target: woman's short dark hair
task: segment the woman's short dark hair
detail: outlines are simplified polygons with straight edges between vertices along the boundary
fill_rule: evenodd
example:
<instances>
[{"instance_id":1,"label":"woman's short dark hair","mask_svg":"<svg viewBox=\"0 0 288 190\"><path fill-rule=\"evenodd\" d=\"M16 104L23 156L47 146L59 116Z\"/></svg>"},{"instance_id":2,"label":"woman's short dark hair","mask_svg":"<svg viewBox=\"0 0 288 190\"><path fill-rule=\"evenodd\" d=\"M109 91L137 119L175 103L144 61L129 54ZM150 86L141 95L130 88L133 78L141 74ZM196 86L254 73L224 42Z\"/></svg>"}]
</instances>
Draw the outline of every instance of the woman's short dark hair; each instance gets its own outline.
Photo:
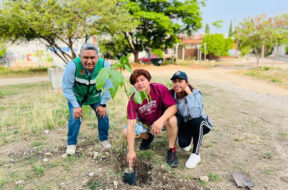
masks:
<instances>
[{"instance_id":1,"label":"woman's short dark hair","mask_svg":"<svg viewBox=\"0 0 288 190\"><path fill-rule=\"evenodd\" d=\"M136 83L136 79L141 75L142 75L149 81L151 80L151 76L149 72L147 70L143 69L135 69L131 75L130 78L130 84L134 85Z\"/></svg>"}]
</instances>

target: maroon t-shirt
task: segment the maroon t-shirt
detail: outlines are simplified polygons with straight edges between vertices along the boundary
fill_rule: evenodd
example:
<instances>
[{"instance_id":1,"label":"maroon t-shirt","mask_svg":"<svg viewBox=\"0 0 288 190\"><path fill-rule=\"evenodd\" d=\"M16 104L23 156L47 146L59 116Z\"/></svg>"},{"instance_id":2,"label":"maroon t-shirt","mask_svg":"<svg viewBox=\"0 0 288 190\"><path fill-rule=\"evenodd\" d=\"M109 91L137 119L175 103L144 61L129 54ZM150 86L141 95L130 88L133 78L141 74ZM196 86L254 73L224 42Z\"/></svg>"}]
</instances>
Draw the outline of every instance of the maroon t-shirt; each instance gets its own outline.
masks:
<instances>
[{"instance_id":1,"label":"maroon t-shirt","mask_svg":"<svg viewBox=\"0 0 288 190\"><path fill-rule=\"evenodd\" d=\"M177 105L174 99L166 86L156 83L150 83L150 92L151 100L147 101L147 99L145 99L141 105L135 103L133 99L134 94L131 97L128 103L127 108L127 118L132 120L133 119L138 119L143 123L148 125L152 125L157 119L159 119L167 108L173 105Z\"/></svg>"}]
</instances>

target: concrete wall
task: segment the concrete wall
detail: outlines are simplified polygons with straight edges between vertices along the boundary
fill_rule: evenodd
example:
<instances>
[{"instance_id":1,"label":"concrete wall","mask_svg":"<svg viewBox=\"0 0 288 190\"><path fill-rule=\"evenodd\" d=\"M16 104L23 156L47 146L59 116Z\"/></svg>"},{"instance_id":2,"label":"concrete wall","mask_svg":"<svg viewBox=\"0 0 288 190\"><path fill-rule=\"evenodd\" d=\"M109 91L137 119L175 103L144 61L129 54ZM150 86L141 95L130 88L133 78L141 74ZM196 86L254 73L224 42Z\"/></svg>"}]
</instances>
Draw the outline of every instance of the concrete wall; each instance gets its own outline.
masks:
<instances>
[{"instance_id":1,"label":"concrete wall","mask_svg":"<svg viewBox=\"0 0 288 190\"><path fill-rule=\"evenodd\" d=\"M8 44L6 45L7 49L7 59L11 67L45 67L54 66L62 68L65 67L65 63L53 52L53 48L49 48L44 45L40 40L32 40L34 41L20 43L16 44ZM83 40L79 40L75 43L73 48L76 53L79 54L80 47L84 42L84 38ZM62 50L71 55L71 51L68 46L65 45L60 43L60 46ZM91 40L88 42L92 42L92 38Z\"/></svg>"}]
</instances>

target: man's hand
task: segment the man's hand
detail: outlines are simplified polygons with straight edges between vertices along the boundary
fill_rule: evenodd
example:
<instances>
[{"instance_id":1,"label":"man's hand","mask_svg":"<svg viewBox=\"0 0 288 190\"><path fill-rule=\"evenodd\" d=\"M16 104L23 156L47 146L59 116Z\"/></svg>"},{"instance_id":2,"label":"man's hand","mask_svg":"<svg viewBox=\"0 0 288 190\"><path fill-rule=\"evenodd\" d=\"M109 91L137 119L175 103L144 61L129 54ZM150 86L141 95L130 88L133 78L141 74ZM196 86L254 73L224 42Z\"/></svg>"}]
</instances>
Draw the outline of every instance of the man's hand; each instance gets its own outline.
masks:
<instances>
[{"instance_id":1,"label":"man's hand","mask_svg":"<svg viewBox=\"0 0 288 190\"><path fill-rule=\"evenodd\" d=\"M77 119L80 119L78 118L83 117L83 111L81 107L76 107L78 108L74 108L73 111L73 117Z\"/></svg>"},{"instance_id":2,"label":"man's hand","mask_svg":"<svg viewBox=\"0 0 288 190\"><path fill-rule=\"evenodd\" d=\"M106 114L106 108L100 105L96 108L96 111L100 117L104 118Z\"/></svg>"},{"instance_id":3,"label":"man's hand","mask_svg":"<svg viewBox=\"0 0 288 190\"><path fill-rule=\"evenodd\" d=\"M136 155L134 151L128 151L127 156L127 162L128 162L130 167L133 167L133 163L134 163L136 159Z\"/></svg>"},{"instance_id":4,"label":"man's hand","mask_svg":"<svg viewBox=\"0 0 288 190\"><path fill-rule=\"evenodd\" d=\"M164 123L162 120L159 119L157 120L153 123L151 127L151 131L150 132L155 135L157 135L161 133Z\"/></svg>"}]
</instances>

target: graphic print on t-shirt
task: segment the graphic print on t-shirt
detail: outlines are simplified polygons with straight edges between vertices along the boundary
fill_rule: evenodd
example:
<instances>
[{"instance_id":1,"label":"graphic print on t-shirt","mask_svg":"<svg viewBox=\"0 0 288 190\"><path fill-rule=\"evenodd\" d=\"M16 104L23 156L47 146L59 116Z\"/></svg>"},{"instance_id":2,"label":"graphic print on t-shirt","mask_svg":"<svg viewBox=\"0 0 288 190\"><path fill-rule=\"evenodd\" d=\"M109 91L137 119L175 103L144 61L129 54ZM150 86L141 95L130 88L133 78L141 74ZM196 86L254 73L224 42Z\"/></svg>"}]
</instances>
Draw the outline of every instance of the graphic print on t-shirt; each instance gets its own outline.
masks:
<instances>
[{"instance_id":1,"label":"graphic print on t-shirt","mask_svg":"<svg viewBox=\"0 0 288 190\"><path fill-rule=\"evenodd\" d=\"M139 106L139 111L141 115L144 114L145 116L150 114L156 111L157 103L157 101L155 100L153 100L144 105L140 107Z\"/></svg>"}]
</instances>

